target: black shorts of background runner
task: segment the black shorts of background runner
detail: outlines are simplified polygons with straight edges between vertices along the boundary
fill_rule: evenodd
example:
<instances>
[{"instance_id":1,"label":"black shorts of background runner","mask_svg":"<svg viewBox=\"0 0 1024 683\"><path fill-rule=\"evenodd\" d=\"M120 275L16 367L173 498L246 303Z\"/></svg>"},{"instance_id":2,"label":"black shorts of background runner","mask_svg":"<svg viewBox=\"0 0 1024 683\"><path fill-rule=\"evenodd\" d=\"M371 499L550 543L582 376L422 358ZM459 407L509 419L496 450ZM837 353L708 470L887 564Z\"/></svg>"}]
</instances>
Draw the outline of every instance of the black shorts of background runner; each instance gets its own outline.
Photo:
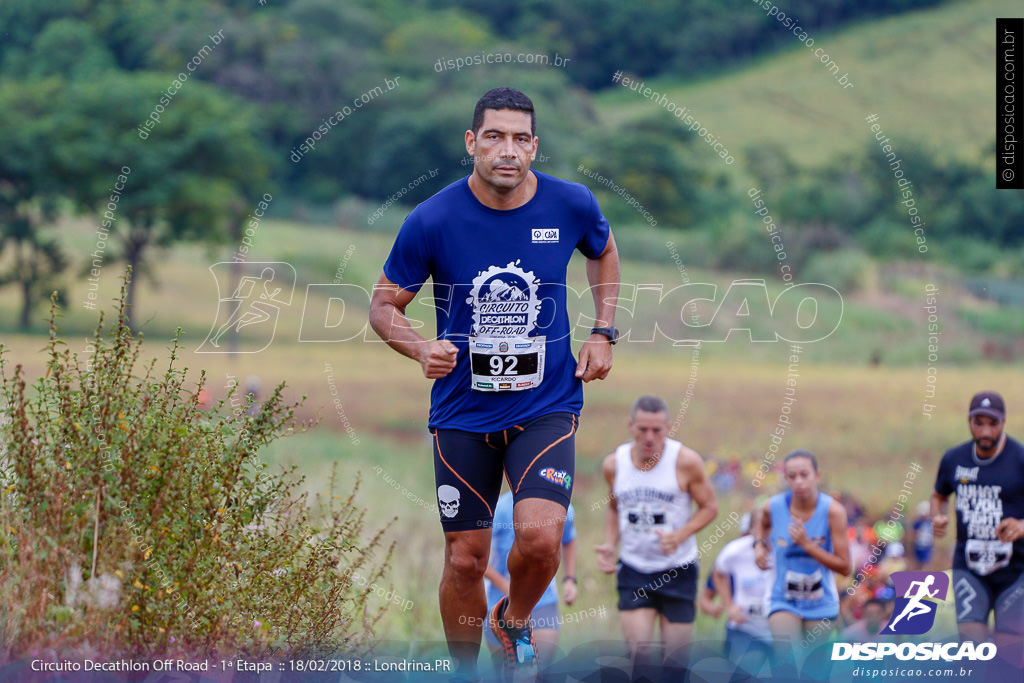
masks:
<instances>
[{"instance_id":1,"label":"black shorts of background runner","mask_svg":"<svg viewBox=\"0 0 1024 683\"><path fill-rule=\"evenodd\" d=\"M620 563L617 581L619 596L618 609L622 611L646 608L653 608L671 623L692 623L696 615L695 605L699 569L696 563L659 572L647 573L641 572L624 563Z\"/></svg>"},{"instance_id":2,"label":"black shorts of background runner","mask_svg":"<svg viewBox=\"0 0 1024 683\"><path fill-rule=\"evenodd\" d=\"M571 413L555 413L536 418L497 432L479 433L457 430L433 429L435 479L442 526L446 532L490 528L503 476L508 480L515 502L525 498L539 498L553 501L567 508L570 502L574 476L574 439L579 417Z\"/></svg>"}]
</instances>

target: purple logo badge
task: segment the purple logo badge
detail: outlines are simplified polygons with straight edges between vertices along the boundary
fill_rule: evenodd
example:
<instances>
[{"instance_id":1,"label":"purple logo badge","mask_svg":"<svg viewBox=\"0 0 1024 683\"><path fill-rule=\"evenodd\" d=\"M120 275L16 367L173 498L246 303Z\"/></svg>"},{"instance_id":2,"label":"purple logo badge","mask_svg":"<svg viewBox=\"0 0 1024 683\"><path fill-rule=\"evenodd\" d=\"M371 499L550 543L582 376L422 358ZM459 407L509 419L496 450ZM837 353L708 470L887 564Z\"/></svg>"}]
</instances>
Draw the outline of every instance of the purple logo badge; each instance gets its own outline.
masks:
<instances>
[{"instance_id":1,"label":"purple logo badge","mask_svg":"<svg viewBox=\"0 0 1024 683\"><path fill-rule=\"evenodd\" d=\"M949 576L940 572L909 572L894 572L891 576L897 596L890 621L880 633L888 635L893 634L918 635L926 633L934 624L938 601L946 601L949 585Z\"/></svg>"}]
</instances>

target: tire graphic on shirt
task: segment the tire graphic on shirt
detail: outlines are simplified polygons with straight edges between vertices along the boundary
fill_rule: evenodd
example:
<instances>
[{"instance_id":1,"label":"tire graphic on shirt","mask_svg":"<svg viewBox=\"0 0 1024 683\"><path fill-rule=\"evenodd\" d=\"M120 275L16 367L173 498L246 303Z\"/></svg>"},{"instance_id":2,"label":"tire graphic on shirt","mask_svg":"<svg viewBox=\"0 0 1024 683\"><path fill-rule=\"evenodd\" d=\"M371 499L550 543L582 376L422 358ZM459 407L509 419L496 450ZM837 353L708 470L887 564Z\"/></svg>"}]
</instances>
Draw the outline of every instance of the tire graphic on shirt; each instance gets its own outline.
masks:
<instances>
[{"instance_id":1,"label":"tire graphic on shirt","mask_svg":"<svg viewBox=\"0 0 1024 683\"><path fill-rule=\"evenodd\" d=\"M484 337L526 337L536 328L540 304L538 297L539 280L532 271L526 271L518 267L520 261L516 260L503 267L492 266L480 272L473 280L473 287L466 303L473 307L473 335Z\"/></svg>"}]
</instances>

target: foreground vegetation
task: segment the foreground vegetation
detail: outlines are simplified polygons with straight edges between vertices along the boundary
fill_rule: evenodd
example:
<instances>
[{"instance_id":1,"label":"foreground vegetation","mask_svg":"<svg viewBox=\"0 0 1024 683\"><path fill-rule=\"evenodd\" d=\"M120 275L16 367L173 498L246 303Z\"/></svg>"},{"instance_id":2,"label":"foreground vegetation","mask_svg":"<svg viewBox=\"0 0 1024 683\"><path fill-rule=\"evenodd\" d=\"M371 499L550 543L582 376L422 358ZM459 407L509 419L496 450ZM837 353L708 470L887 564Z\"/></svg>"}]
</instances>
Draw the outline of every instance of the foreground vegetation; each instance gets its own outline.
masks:
<instances>
[{"instance_id":1,"label":"foreground vegetation","mask_svg":"<svg viewBox=\"0 0 1024 683\"><path fill-rule=\"evenodd\" d=\"M303 428L279 386L257 405L232 385L213 406L203 406L204 373L192 385L178 363L179 343L172 344L165 370L159 371L156 360L139 366L141 343L126 327L123 289L115 323L108 332L101 322L84 354L72 353L51 320L45 375L32 383L22 366L0 355L0 444L2 495L0 502L0 617L4 661L35 651L64 657L265 656L274 652L304 653L341 648L358 652L373 643L372 626L380 613L365 610L367 596L384 575L390 558L383 529L365 537L363 515L353 494L342 499L329 484L323 496L308 497L293 469L268 468L257 453L277 438Z\"/></svg>"}]
</instances>

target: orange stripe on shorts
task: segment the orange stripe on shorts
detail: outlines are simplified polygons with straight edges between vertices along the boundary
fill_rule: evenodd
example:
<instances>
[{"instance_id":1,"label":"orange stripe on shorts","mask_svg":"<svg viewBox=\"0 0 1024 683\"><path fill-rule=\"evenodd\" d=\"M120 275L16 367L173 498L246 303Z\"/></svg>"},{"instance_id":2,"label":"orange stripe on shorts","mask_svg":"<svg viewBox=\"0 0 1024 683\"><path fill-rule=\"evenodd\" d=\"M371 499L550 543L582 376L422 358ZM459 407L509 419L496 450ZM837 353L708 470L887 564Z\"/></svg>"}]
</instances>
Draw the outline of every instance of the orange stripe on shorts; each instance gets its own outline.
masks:
<instances>
[{"instance_id":1,"label":"orange stripe on shorts","mask_svg":"<svg viewBox=\"0 0 1024 683\"><path fill-rule=\"evenodd\" d=\"M464 479L449 465L445 459L441 450L436 430L433 434L435 438L435 444L440 458L446 467L474 494L482 501L487 508L490 515L493 516L494 513L492 508L488 505L486 500Z\"/></svg>"}]
</instances>

